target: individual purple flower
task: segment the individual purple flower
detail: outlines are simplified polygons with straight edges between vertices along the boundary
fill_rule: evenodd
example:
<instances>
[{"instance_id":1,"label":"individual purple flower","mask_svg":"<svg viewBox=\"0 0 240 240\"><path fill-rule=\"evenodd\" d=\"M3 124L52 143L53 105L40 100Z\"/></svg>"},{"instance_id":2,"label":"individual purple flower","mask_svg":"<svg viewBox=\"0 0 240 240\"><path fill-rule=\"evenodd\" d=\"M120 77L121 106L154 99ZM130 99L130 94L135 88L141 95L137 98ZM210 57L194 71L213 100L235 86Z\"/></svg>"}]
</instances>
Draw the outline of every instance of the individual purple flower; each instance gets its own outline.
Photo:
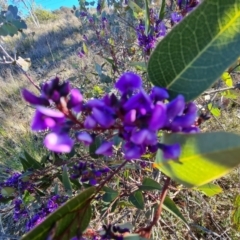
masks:
<instances>
[{"instance_id":1,"label":"individual purple flower","mask_svg":"<svg viewBox=\"0 0 240 240\"><path fill-rule=\"evenodd\" d=\"M82 105L83 97L78 89L72 89L70 93L70 96L67 104L68 108L72 109L76 112L80 112L82 108Z\"/></svg>"},{"instance_id":2,"label":"individual purple flower","mask_svg":"<svg viewBox=\"0 0 240 240\"><path fill-rule=\"evenodd\" d=\"M165 36L167 32L165 24L162 20L161 22L157 24L155 28L156 36L157 38Z\"/></svg>"},{"instance_id":3,"label":"individual purple flower","mask_svg":"<svg viewBox=\"0 0 240 240\"><path fill-rule=\"evenodd\" d=\"M131 142L128 142L124 144L123 149L125 159L128 160L140 158L145 151L145 147L144 147L141 145L137 145Z\"/></svg>"},{"instance_id":4,"label":"individual purple flower","mask_svg":"<svg viewBox=\"0 0 240 240\"><path fill-rule=\"evenodd\" d=\"M154 131L158 130L164 126L167 118L166 109L166 105L165 105L161 102L157 102L157 103L154 107L152 111L152 112L151 116L148 122L148 128L153 131Z\"/></svg>"},{"instance_id":5,"label":"individual purple flower","mask_svg":"<svg viewBox=\"0 0 240 240\"><path fill-rule=\"evenodd\" d=\"M85 132L76 133L76 136L77 140L82 141L85 145L89 145L93 142L93 138L92 137L88 132L84 131Z\"/></svg>"},{"instance_id":6,"label":"individual purple flower","mask_svg":"<svg viewBox=\"0 0 240 240\"><path fill-rule=\"evenodd\" d=\"M115 86L121 93L125 93L136 89L141 89L142 87L142 81L139 75L136 74L132 72L126 72L128 73L124 73L118 80L115 85Z\"/></svg>"},{"instance_id":7,"label":"individual purple flower","mask_svg":"<svg viewBox=\"0 0 240 240\"><path fill-rule=\"evenodd\" d=\"M179 23L183 18L181 14L176 12L172 12L171 15L171 21L173 25Z\"/></svg>"},{"instance_id":8,"label":"individual purple flower","mask_svg":"<svg viewBox=\"0 0 240 240\"><path fill-rule=\"evenodd\" d=\"M93 108L92 110L92 114L93 118L97 121L98 124L105 128L107 128L111 127L114 123L115 122L114 113L112 109L106 106L102 108Z\"/></svg>"},{"instance_id":9,"label":"individual purple flower","mask_svg":"<svg viewBox=\"0 0 240 240\"><path fill-rule=\"evenodd\" d=\"M67 133L58 133L52 132L47 135L44 140L44 145L50 150L56 152L65 153L69 153L71 150L74 144L74 142L69 136Z\"/></svg>"},{"instance_id":10,"label":"individual purple flower","mask_svg":"<svg viewBox=\"0 0 240 240\"><path fill-rule=\"evenodd\" d=\"M155 86L155 87L152 88L150 95L151 100L155 103L158 101L162 101L169 98L169 95L166 89Z\"/></svg>"},{"instance_id":11,"label":"individual purple flower","mask_svg":"<svg viewBox=\"0 0 240 240\"><path fill-rule=\"evenodd\" d=\"M155 145L157 143L157 139L156 132L151 131L147 129L141 129L141 130L134 132L131 137L130 140L134 143L138 145Z\"/></svg>"},{"instance_id":12,"label":"individual purple flower","mask_svg":"<svg viewBox=\"0 0 240 240\"><path fill-rule=\"evenodd\" d=\"M65 117L63 113L52 109L40 106L38 106L36 110L35 115L32 122L31 127L33 131L38 131L45 130L49 128L54 128L56 125L61 124L65 122Z\"/></svg>"},{"instance_id":13,"label":"individual purple flower","mask_svg":"<svg viewBox=\"0 0 240 240\"><path fill-rule=\"evenodd\" d=\"M129 111L133 109L136 109L141 115L145 115L151 108L152 106L152 102L148 94L143 90L140 91L135 95L130 98L129 99L123 106L123 107L125 111Z\"/></svg>"},{"instance_id":14,"label":"individual purple flower","mask_svg":"<svg viewBox=\"0 0 240 240\"><path fill-rule=\"evenodd\" d=\"M184 110L185 106L185 101L183 96L182 95L178 95L176 98L167 104L167 117L169 121L171 121L177 116L182 114Z\"/></svg>"},{"instance_id":15,"label":"individual purple flower","mask_svg":"<svg viewBox=\"0 0 240 240\"><path fill-rule=\"evenodd\" d=\"M95 153L98 154L107 156L111 156L113 152L112 148L113 144L112 142L106 142L108 141L104 142L103 142L99 148L97 149Z\"/></svg>"},{"instance_id":16,"label":"individual purple flower","mask_svg":"<svg viewBox=\"0 0 240 240\"><path fill-rule=\"evenodd\" d=\"M22 91L22 95L25 100L25 101L29 102L29 103L34 105L49 106L50 104L48 100L46 98L42 97L38 97L36 96L26 89L23 89Z\"/></svg>"},{"instance_id":17,"label":"individual purple flower","mask_svg":"<svg viewBox=\"0 0 240 240\"><path fill-rule=\"evenodd\" d=\"M181 150L180 146L179 144L167 145L163 144L159 144L158 147L162 150L163 154L163 158L167 160L170 159L176 159L180 156Z\"/></svg>"},{"instance_id":18,"label":"individual purple flower","mask_svg":"<svg viewBox=\"0 0 240 240\"><path fill-rule=\"evenodd\" d=\"M137 113L136 109L133 109L128 112L127 113L124 117L124 123L129 124L131 124L135 122L137 117Z\"/></svg>"},{"instance_id":19,"label":"individual purple flower","mask_svg":"<svg viewBox=\"0 0 240 240\"><path fill-rule=\"evenodd\" d=\"M87 116L84 122L84 128L89 129L94 129L92 128L96 127L97 123L93 116L89 115L91 116Z\"/></svg>"}]
</instances>

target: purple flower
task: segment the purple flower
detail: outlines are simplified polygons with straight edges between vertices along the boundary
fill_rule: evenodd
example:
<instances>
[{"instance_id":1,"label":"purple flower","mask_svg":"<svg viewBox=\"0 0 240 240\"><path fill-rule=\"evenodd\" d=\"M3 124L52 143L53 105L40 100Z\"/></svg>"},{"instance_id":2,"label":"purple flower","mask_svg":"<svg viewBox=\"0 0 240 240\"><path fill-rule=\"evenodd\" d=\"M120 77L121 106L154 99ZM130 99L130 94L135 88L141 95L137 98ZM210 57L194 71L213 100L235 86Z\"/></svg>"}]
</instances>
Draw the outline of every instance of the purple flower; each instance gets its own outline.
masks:
<instances>
[{"instance_id":1,"label":"purple flower","mask_svg":"<svg viewBox=\"0 0 240 240\"><path fill-rule=\"evenodd\" d=\"M36 105L49 106L50 104L48 100L46 98L42 97L38 97L33 94L26 89L23 89L22 91L22 95L25 100L26 101L30 103L31 104Z\"/></svg>"},{"instance_id":2,"label":"purple flower","mask_svg":"<svg viewBox=\"0 0 240 240\"><path fill-rule=\"evenodd\" d=\"M176 159L180 156L181 150L180 146L179 144L167 145L163 144L159 144L159 148L162 150L164 159L168 160L169 159Z\"/></svg>"},{"instance_id":3,"label":"purple flower","mask_svg":"<svg viewBox=\"0 0 240 240\"><path fill-rule=\"evenodd\" d=\"M111 142L103 142L99 148L97 149L95 153L98 154L107 156L111 156L112 154L112 149L113 143Z\"/></svg>"},{"instance_id":4,"label":"purple flower","mask_svg":"<svg viewBox=\"0 0 240 240\"><path fill-rule=\"evenodd\" d=\"M71 91L69 100L67 104L68 108L72 109L77 112L80 112L81 111L83 98L79 90L77 89L72 89Z\"/></svg>"},{"instance_id":5,"label":"purple flower","mask_svg":"<svg viewBox=\"0 0 240 240\"><path fill-rule=\"evenodd\" d=\"M151 131L147 129L143 129L138 131L134 133L133 133L130 139L132 142L138 145L143 145L141 144L148 145L155 145L157 143L157 139L156 132Z\"/></svg>"},{"instance_id":6,"label":"purple flower","mask_svg":"<svg viewBox=\"0 0 240 240\"><path fill-rule=\"evenodd\" d=\"M44 140L44 145L50 150L56 152L65 153L69 153L71 150L74 144L74 141L67 135L69 134L63 133L56 133L52 132L47 135Z\"/></svg>"},{"instance_id":7,"label":"purple flower","mask_svg":"<svg viewBox=\"0 0 240 240\"><path fill-rule=\"evenodd\" d=\"M86 56L84 50L83 49L79 51L78 54L78 55L80 58L84 58Z\"/></svg>"},{"instance_id":8,"label":"purple flower","mask_svg":"<svg viewBox=\"0 0 240 240\"><path fill-rule=\"evenodd\" d=\"M171 21L173 25L181 21L183 18L181 14L176 12L172 12L171 15Z\"/></svg>"},{"instance_id":9,"label":"purple flower","mask_svg":"<svg viewBox=\"0 0 240 240\"><path fill-rule=\"evenodd\" d=\"M145 151L145 148L143 146L134 144L135 143L128 142L126 143L125 143L123 147L123 151L125 155L124 157L128 160L140 158Z\"/></svg>"},{"instance_id":10,"label":"purple flower","mask_svg":"<svg viewBox=\"0 0 240 240\"><path fill-rule=\"evenodd\" d=\"M162 101L169 98L169 95L166 89L165 89L158 87L156 87L156 86L152 88L150 96L151 100L155 103L158 101Z\"/></svg>"},{"instance_id":11,"label":"purple flower","mask_svg":"<svg viewBox=\"0 0 240 240\"><path fill-rule=\"evenodd\" d=\"M93 108L92 111L92 115L97 122L98 123L102 126L102 127L107 128L111 127L114 123L115 122L114 113L111 108L107 107L99 108Z\"/></svg>"},{"instance_id":12,"label":"purple flower","mask_svg":"<svg viewBox=\"0 0 240 240\"><path fill-rule=\"evenodd\" d=\"M33 131L38 131L45 130L49 128L54 128L57 124L61 124L65 121L65 117L63 113L58 111L52 110L52 109L40 106L38 106L36 110L35 115L32 122L31 127Z\"/></svg>"},{"instance_id":13,"label":"purple flower","mask_svg":"<svg viewBox=\"0 0 240 240\"><path fill-rule=\"evenodd\" d=\"M141 89L142 85L142 81L139 75L136 74L132 72L128 72L124 74L123 74L116 83L115 86L121 93L125 93L131 91L135 89Z\"/></svg>"},{"instance_id":14,"label":"purple flower","mask_svg":"<svg viewBox=\"0 0 240 240\"><path fill-rule=\"evenodd\" d=\"M156 35L157 39L158 37L162 37L166 35L166 27L163 21L160 22L160 24L159 22L155 28Z\"/></svg>"},{"instance_id":15,"label":"purple flower","mask_svg":"<svg viewBox=\"0 0 240 240\"><path fill-rule=\"evenodd\" d=\"M124 122L127 124L131 124L135 122L137 115L136 117L137 113L136 109L133 109L128 112L127 113L124 117Z\"/></svg>"},{"instance_id":16,"label":"purple flower","mask_svg":"<svg viewBox=\"0 0 240 240\"><path fill-rule=\"evenodd\" d=\"M93 116L87 116L84 122L84 127L87 129L94 129L92 128L96 127L97 123L95 119L94 120Z\"/></svg>"},{"instance_id":17,"label":"purple flower","mask_svg":"<svg viewBox=\"0 0 240 240\"><path fill-rule=\"evenodd\" d=\"M168 120L172 121L175 117L183 113L185 107L185 103L184 98L182 95L178 95L176 98L169 103L167 105L167 116Z\"/></svg>"},{"instance_id":18,"label":"purple flower","mask_svg":"<svg viewBox=\"0 0 240 240\"><path fill-rule=\"evenodd\" d=\"M149 125L148 124L149 129L153 130L158 130L164 126L166 121L167 116L166 113L166 105L158 101L154 108L152 112L151 116L148 123Z\"/></svg>"},{"instance_id":19,"label":"purple flower","mask_svg":"<svg viewBox=\"0 0 240 240\"><path fill-rule=\"evenodd\" d=\"M93 139L91 135L87 132L79 132L81 133L77 133L76 136L77 140L81 141L86 145L90 145L93 141Z\"/></svg>"}]
</instances>

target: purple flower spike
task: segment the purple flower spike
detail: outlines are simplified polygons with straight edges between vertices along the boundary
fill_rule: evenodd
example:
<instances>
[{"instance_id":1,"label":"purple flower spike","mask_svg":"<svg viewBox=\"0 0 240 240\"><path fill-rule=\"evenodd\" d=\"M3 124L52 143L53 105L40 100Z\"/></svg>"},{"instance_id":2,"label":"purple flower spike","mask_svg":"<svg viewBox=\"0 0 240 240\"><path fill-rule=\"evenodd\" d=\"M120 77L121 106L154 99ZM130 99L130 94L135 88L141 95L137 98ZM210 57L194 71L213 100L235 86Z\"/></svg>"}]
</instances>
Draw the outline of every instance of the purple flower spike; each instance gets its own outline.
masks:
<instances>
[{"instance_id":1,"label":"purple flower spike","mask_svg":"<svg viewBox=\"0 0 240 240\"><path fill-rule=\"evenodd\" d=\"M166 105L160 102L158 102L155 106L152 113L151 117L148 123L149 125L149 129L153 130L154 131L158 130L164 126L166 121Z\"/></svg>"},{"instance_id":2,"label":"purple flower spike","mask_svg":"<svg viewBox=\"0 0 240 240\"><path fill-rule=\"evenodd\" d=\"M26 89L23 89L22 91L22 95L25 100L26 101L30 103L30 104L37 105L48 106L50 105L49 102L46 98L42 97L38 97L33 94Z\"/></svg>"},{"instance_id":3,"label":"purple flower spike","mask_svg":"<svg viewBox=\"0 0 240 240\"><path fill-rule=\"evenodd\" d=\"M91 136L88 132L81 132L76 134L76 138L80 141L82 141L85 145L89 145L93 142L93 138Z\"/></svg>"},{"instance_id":4,"label":"purple flower spike","mask_svg":"<svg viewBox=\"0 0 240 240\"><path fill-rule=\"evenodd\" d=\"M164 159L168 160L169 159L176 159L180 156L181 150L180 146L179 144L167 145L163 144L159 144L159 148L163 151L163 155Z\"/></svg>"},{"instance_id":5,"label":"purple flower spike","mask_svg":"<svg viewBox=\"0 0 240 240\"><path fill-rule=\"evenodd\" d=\"M71 151L74 144L74 141L67 135L69 134L63 133L60 134L52 132L45 137L44 141L44 145L50 150L55 152L64 153L68 153Z\"/></svg>"},{"instance_id":6,"label":"purple flower spike","mask_svg":"<svg viewBox=\"0 0 240 240\"><path fill-rule=\"evenodd\" d=\"M113 143L111 142L103 142L105 143L101 143L103 144L97 149L95 153L98 154L107 156L111 156L112 154L112 147Z\"/></svg>"},{"instance_id":7,"label":"purple flower spike","mask_svg":"<svg viewBox=\"0 0 240 240\"><path fill-rule=\"evenodd\" d=\"M67 108L72 108L77 106L81 104L83 100L83 98L79 90L77 89L72 89L71 92L70 98L67 105L69 107Z\"/></svg>"},{"instance_id":8,"label":"purple flower spike","mask_svg":"<svg viewBox=\"0 0 240 240\"><path fill-rule=\"evenodd\" d=\"M142 87L142 81L139 75L136 74L132 72L128 72L124 74L123 74L119 79L115 85L116 88L122 93L123 93L134 90L134 89L138 89Z\"/></svg>"}]
</instances>

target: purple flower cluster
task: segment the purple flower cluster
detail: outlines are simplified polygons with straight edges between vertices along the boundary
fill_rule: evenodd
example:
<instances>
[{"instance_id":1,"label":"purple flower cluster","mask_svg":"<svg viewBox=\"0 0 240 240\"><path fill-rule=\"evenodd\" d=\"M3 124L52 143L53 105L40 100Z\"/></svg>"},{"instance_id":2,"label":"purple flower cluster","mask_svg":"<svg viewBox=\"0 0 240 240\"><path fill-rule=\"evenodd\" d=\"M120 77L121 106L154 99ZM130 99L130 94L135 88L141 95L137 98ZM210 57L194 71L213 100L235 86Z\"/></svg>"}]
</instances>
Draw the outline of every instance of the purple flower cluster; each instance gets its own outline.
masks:
<instances>
[{"instance_id":1,"label":"purple flower cluster","mask_svg":"<svg viewBox=\"0 0 240 240\"><path fill-rule=\"evenodd\" d=\"M4 181L5 182L0 183L0 189L6 187L10 187L14 188L20 192L20 193L24 193L25 190L29 190L27 191L32 192L34 191L34 184L29 182L26 178L23 177L21 173L15 172L11 174L13 175Z\"/></svg>"},{"instance_id":2,"label":"purple flower cluster","mask_svg":"<svg viewBox=\"0 0 240 240\"><path fill-rule=\"evenodd\" d=\"M50 198L46 204L42 204L41 209L40 207L39 212L32 216L32 218L28 221L26 226L26 230L29 231L34 227L42 222L49 214L53 212L60 206L68 200L68 198L67 196L63 196L55 195Z\"/></svg>"},{"instance_id":3,"label":"purple flower cluster","mask_svg":"<svg viewBox=\"0 0 240 240\"><path fill-rule=\"evenodd\" d=\"M80 178L81 183L82 182L86 182L89 181L89 184L94 185L98 184L97 183L97 180L105 173L107 173L111 170L108 168L96 169L94 165L95 164L90 164L89 168L86 162L78 162L73 166L72 171L71 177L72 179L76 179Z\"/></svg>"},{"instance_id":4,"label":"purple flower cluster","mask_svg":"<svg viewBox=\"0 0 240 240\"><path fill-rule=\"evenodd\" d=\"M156 14L154 14L152 9L150 9L150 29L148 34L145 33L145 26L142 20L140 20L140 22L138 26L136 28L136 32L139 46L143 49L146 54L150 54L150 50L154 48L156 42L159 37L162 37L166 35L166 27L164 23L164 22L157 18Z\"/></svg>"},{"instance_id":5,"label":"purple flower cluster","mask_svg":"<svg viewBox=\"0 0 240 240\"><path fill-rule=\"evenodd\" d=\"M124 154L125 159L129 160L139 158L147 151L154 152L160 148L163 152L164 158L177 158L180 153L180 149L179 145L167 146L159 143L157 135L158 131L163 130L174 132L198 132L198 128L194 126L195 120L197 116L197 109L194 103L185 103L184 97L180 95L175 99L167 103L166 100L169 96L165 89L158 87L153 87L149 94L143 90L141 77L131 72L127 72L120 77L115 86L118 91L120 96L113 93L105 95L102 99L94 99L84 102L81 94L78 89L71 89L68 82L60 83L58 77L42 85L42 94L39 98L26 90L23 90L23 96L25 100L32 104L36 105L36 110L31 129L36 131L50 129L52 132L45 137L44 144L48 149L57 152L70 152L75 141L69 136L69 131L71 127L77 128L76 137L76 141L79 141L86 145L92 144L96 135L104 133L108 134L108 140L103 141L95 153L101 155L110 156L113 154L112 141L109 136L118 134L123 140L122 150ZM60 111L57 111L45 106L53 102ZM81 112L81 118L74 117Z\"/></svg>"},{"instance_id":6,"label":"purple flower cluster","mask_svg":"<svg viewBox=\"0 0 240 240\"><path fill-rule=\"evenodd\" d=\"M13 201L14 205L14 221L18 221L21 217L26 217L27 215L27 211L22 201L23 200L18 199L14 199Z\"/></svg>"}]
</instances>

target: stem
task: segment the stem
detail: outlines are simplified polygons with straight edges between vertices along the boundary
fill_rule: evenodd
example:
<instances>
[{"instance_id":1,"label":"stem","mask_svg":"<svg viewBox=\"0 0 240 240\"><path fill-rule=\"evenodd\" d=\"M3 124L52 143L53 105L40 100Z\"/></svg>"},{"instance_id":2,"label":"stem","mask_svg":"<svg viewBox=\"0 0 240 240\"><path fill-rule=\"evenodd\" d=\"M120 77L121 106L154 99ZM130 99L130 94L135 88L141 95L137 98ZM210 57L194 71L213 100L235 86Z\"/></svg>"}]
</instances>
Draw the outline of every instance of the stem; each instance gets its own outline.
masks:
<instances>
[{"instance_id":1,"label":"stem","mask_svg":"<svg viewBox=\"0 0 240 240\"><path fill-rule=\"evenodd\" d=\"M152 222L145 228L141 228L135 232L138 233L139 233L141 237L147 238L149 239L151 235L151 231L153 226L156 225L160 217L162 211L163 205L163 203L166 197L168 188L170 184L171 179L168 177L167 177L164 183L164 185L161 193L159 198L160 200L160 202L153 218Z\"/></svg>"}]
</instances>

